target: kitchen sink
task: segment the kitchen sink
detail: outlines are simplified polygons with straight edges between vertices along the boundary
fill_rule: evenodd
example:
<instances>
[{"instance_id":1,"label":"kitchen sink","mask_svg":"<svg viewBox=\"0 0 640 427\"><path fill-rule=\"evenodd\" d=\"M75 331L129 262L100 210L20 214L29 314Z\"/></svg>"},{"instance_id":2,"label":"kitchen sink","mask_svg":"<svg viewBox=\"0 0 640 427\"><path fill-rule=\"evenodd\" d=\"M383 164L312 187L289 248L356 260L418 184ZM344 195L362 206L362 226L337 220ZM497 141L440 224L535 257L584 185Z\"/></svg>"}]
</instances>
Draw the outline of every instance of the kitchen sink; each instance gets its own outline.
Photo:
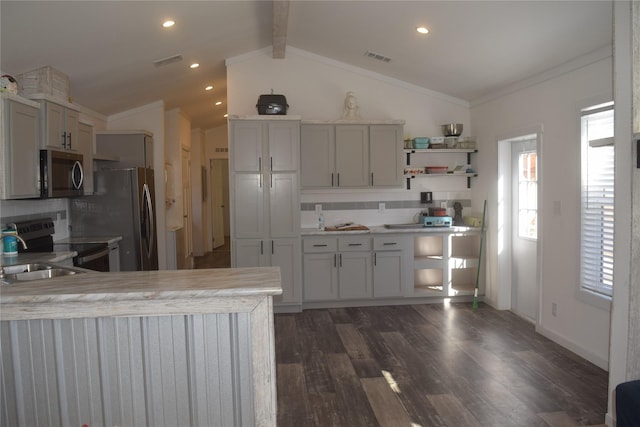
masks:
<instances>
[{"instance_id":1,"label":"kitchen sink","mask_svg":"<svg viewBox=\"0 0 640 427\"><path fill-rule=\"evenodd\" d=\"M5 284L13 284L19 282L24 282L78 274L84 270L57 266L52 264L32 263L27 264L23 264L4 266L0 267L0 283Z\"/></svg>"}]
</instances>

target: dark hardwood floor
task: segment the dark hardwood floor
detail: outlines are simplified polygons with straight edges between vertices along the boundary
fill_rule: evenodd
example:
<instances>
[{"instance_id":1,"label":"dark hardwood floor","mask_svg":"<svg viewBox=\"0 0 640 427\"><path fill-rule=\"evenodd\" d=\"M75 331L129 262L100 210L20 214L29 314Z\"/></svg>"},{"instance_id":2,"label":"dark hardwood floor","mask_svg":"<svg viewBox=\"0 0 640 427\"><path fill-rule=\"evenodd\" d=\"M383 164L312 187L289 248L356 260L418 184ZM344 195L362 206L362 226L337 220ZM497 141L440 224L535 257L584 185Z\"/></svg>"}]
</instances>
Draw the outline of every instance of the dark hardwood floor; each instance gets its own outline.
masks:
<instances>
[{"instance_id":1,"label":"dark hardwood floor","mask_svg":"<svg viewBox=\"0 0 640 427\"><path fill-rule=\"evenodd\" d=\"M343 426L347 427L400 426L424 427L437 426L459 427L470 426L541 426L552 427L603 424L607 406L607 373L535 332L532 325L508 311L497 311L482 303L475 312L470 304L440 304L307 310L300 313L275 315L278 406L278 426Z\"/></svg>"},{"instance_id":2,"label":"dark hardwood floor","mask_svg":"<svg viewBox=\"0 0 640 427\"><path fill-rule=\"evenodd\" d=\"M229 236L225 236L225 244L215 249L211 252L207 252L202 256L194 258L194 269L220 268L228 268L231 266L230 245L230 240Z\"/></svg>"}]
</instances>

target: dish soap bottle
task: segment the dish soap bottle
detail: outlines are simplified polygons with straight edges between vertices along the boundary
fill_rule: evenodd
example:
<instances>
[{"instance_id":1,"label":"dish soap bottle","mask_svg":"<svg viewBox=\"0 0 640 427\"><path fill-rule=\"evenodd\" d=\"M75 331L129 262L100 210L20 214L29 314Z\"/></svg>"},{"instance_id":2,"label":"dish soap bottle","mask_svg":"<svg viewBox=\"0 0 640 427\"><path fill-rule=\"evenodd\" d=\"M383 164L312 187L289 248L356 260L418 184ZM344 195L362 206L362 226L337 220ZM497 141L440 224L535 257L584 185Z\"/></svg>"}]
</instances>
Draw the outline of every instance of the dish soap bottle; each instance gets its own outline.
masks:
<instances>
[{"instance_id":1,"label":"dish soap bottle","mask_svg":"<svg viewBox=\"0 0 640 427\"><path fill-rule=\"evenodd\" d=\"M318 215L318 228L320 231L324 231L325 225L324 217L322 212L321 211Z\"/></svg>"}]
</instances>

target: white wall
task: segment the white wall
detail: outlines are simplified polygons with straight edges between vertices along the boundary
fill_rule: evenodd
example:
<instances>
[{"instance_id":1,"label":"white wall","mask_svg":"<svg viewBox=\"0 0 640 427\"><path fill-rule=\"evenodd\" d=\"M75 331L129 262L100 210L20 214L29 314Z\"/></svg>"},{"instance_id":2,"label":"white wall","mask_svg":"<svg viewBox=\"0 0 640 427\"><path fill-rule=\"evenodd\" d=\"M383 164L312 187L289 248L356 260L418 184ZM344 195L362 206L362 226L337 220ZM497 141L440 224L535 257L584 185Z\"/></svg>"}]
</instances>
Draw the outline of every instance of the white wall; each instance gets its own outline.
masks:
<instances>
[{"instance_id":1,"label":"white wall","mask_svg":"<svg viewBox=\"0 0 640 427\"><path fill-rule=\"evenodd\" d=\"M579 108L594 98L602 96L612 99L612 57L606 56L572 71L564 70L561 74L471 108L472 125L476 135L479 149L480 176L473 197L488 195L488 234L487 269L489 273L487 295L492 302L502 308L508 308L511 301L500 301L501 289L496 288L497 256L497 224L498 140L505 135L515 135L519 129L543 128L542 140L539 146L539 176L541 192L539 211L539 242L541 246L540 273L540 317L536 326L540 332L600 366L606 369L609 349L609 311L583 302L577 298L580 261L580 139ZM557 317L551 314L551 303L557 303ZM561 208L558 213L553 210L554 203Z\"/></svg>"},{"instance_id":2,"label":"white wall","mask_svg":"<svg viewBox=\"0 0 640 427\"><path fill-rule=\"evenodd\" d=\"M165 141L164 134L164 101L158 101L135 109L122 112L108 117L107 129L112 130L123 130L140 129L147 130L153 133L155 185L157 229L158 252L159 256L158 263L161 270L167 268L166 255L166 225L165 212L163 208L163 203L165 190L164 175L164 145Z\"/></svg>"}]
</instances>

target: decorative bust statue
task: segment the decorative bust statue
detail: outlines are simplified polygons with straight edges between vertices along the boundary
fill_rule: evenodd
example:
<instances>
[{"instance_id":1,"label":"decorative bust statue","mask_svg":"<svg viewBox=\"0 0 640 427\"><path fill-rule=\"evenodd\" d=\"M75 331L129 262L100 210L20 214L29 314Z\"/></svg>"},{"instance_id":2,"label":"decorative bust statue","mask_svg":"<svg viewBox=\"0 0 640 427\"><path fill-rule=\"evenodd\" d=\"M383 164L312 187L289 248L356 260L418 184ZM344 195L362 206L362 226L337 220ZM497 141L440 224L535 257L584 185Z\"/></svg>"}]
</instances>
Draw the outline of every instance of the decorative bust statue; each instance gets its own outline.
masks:
<instances>
[{"instance_id":1,"label":"decorative bust statue","mask_svg":"<svg viewBox=\"0 0 640 427\"><path fill-rule=\"evenodd\" d=\"M358 101L353 91L348 91L346 95L344 102L344 108L342 118L345 119L360 119L359 108Z\"/></svg>"}]
</instances>

